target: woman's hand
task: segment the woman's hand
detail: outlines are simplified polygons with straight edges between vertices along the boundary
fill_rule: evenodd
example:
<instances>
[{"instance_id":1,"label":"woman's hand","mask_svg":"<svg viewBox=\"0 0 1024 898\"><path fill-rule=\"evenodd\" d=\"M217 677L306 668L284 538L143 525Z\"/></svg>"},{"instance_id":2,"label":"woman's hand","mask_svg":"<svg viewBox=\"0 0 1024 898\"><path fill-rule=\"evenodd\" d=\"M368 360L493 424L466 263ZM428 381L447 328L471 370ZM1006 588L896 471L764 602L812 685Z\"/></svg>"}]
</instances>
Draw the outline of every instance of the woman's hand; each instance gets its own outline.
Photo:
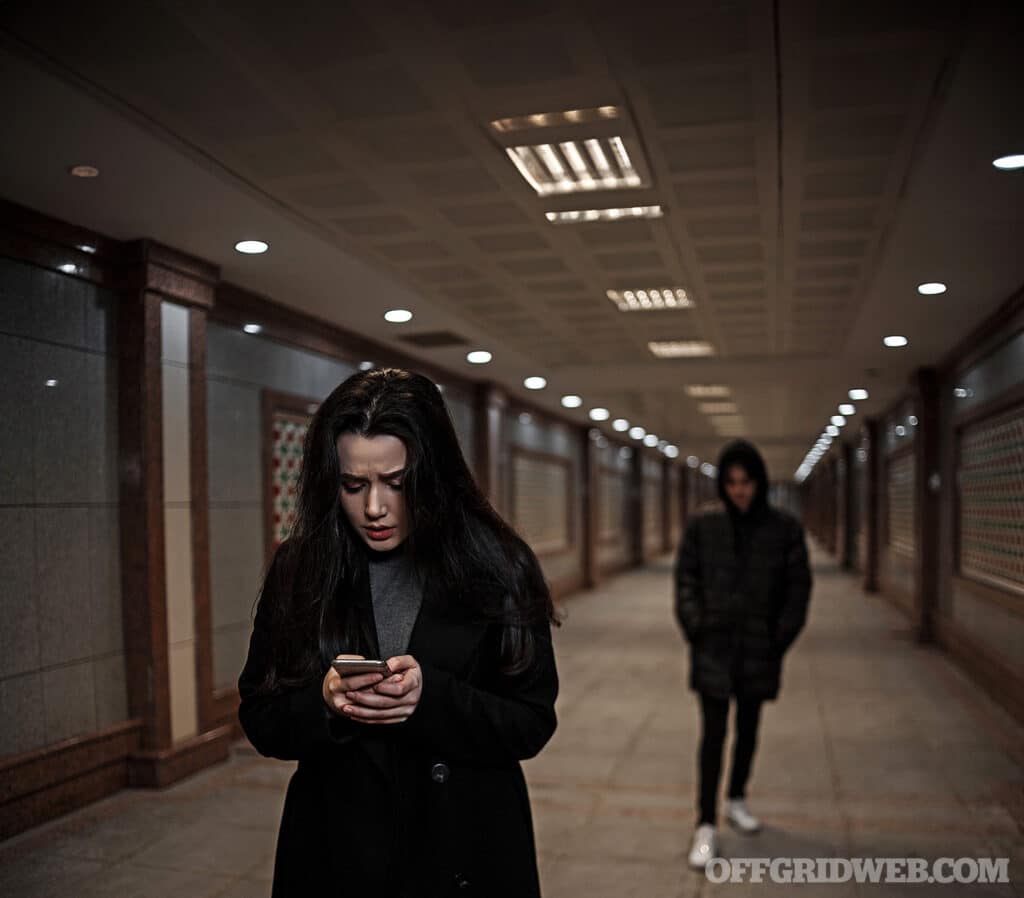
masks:
<instances>
[{"instance_id":1,"label":"woman's hand","mask_svg":"<svg viewBox=\"0 0 1024 898\"><path fill-rule=\"evenodd\" d=\"M368 724L391 724L403 722L411 716L418 704L422 691L422 671L416 659L408 654L386 659L393 675L369 688L360 688L356 685L342 692L343 703L339 706L343 715L353 720ZM352 677L347 680L353 684L358 680L365 680L365 677Z\"/></svg>"},{"instance_id":2,"label":"woman's hand","mask_svg":"<svg viewBox=\"0 0 1024 898\"><path fill-rule=\"evenodd\" d=\"M334 713L341 714L343 707L349 703L346 693L371 687L381 682L384 678L382 674L373 673L356 675L342 678L332 666L325 675L322 685L322 693L325 703ZM336 659L365 660L363 655L338 655Z\"/></svg>"}]
</instances>

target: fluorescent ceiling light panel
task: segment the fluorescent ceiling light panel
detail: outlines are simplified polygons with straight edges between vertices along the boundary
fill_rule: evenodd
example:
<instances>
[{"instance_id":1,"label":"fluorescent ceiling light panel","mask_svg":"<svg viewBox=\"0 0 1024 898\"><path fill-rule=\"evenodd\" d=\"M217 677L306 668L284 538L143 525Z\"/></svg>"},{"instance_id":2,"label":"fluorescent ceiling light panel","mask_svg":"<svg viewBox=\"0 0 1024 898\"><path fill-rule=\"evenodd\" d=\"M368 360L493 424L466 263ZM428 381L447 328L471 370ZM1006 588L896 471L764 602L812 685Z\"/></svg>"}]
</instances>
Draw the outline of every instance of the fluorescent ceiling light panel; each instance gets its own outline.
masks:
<instances>
[{"instance_id":1,"label":"fluorescent ceiling light panel","mask_svg":"<svg viewBox=\"0 0 1024 898\"><path fill-rule=\"evenodd\" d=\"M622 312L651 310L684 309L692 308L694 304L683 288L664 287L660 288L620 290L606 290L606 295Z\"/></svg>"},{"instance_id":2,"label":"fluorescent ceiling light panel","mask_svg":"<svg viewBox=\"0 0 1024 898\"><path fill-rule=\"evenodd\" d=\"M653 341L648 343L649 350L658 358L673 358L709 356L714 354L714 349L711 344L704 341Z\"/></svg>"},{"instance_id":3,"label":"fluorescent ceiling light panel","mask_svg":"<svg viewBox=\"0 0 1024 898\"><path fill-rule=\"evenodd\" d=\"M624 140L619 136L607 138L592 138L580 141L563 141L556 143L528 144L506 147L506 153L521 175L539 196L545 196L603 190L639 188L649 185L635 165Z\"/></svg>"},{"instance_id":4,"label":"fluorescent ceiling light panel","mask_svg":"<svg viewBox=\"0 0 1024 898\"><path fill-rule=\"evenodd\" d=\"M580 210L573 210L561 212L545 212L548 221L554 224L581 223L623 220L642 218L650 219L663 217L663 208L659 205Z\"/></svg>"},{"instance_id":5,"label":"fluorescent ceiling light panel","mask_svg":"<svg viewBox=\"0 0 1024 898\"><path fill-rule=\"evenodd\" d=\"M730 387L723 385L689 385L684 388L687 395L693 398L701 399L710 398L723 398L731 396Z\"/></svg>"},{"instance_id":6,"label":"fluorescent ceiling light panel","mask_svg":"<svg viewBox=\"0 0 1024 898\"><path fill-rule=\"evenodd\" d=\"M620 119L621 112L619 108L613 105L599 106L502 118L490 121L490 127L495 133L500 134L524 130L567 126Z\"/></svg>"}]
</instances>

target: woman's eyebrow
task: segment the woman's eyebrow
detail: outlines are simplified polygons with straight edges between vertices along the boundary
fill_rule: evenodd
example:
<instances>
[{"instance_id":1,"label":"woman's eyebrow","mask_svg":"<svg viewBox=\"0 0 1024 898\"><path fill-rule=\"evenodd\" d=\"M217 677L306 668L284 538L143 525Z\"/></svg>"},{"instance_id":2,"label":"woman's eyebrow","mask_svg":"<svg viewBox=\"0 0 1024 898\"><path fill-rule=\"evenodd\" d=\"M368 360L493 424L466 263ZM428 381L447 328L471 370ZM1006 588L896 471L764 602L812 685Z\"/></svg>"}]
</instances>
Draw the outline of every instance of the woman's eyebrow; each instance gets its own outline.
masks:
<instances>
[{"instance_id":1,"label":"woman's eyebrow","mask_svg":"<svg viewBox=\"0 0 1024 898\"><path fill-rule=\"evenodd\" d=\"M340 476L344 479L352 481L369 482L369 479L363 476L347 472L343 472ZM378 475L380 479L385 480L395 479L405 473L405 468L390 472Z\"/></svg>"}]
</instances>

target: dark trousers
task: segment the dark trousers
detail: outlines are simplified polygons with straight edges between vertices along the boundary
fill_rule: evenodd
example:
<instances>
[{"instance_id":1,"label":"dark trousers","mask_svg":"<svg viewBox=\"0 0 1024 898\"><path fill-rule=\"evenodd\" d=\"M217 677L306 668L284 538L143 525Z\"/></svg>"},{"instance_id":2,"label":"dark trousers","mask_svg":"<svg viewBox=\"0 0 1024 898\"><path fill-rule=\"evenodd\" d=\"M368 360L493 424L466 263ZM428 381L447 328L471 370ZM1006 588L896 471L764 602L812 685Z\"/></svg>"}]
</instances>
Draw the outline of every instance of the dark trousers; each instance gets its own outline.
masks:
<instances>
[{"instance_id":1,"label":"dark trousers","mask_svg":"<svg viewBox=\"0 0 1024 898\"><path fill-rule=\"evenodd\" d=\"M715 698L701 693L703 733L699 751L699 789L700 815L698 823L716 824L717 797L722 761L722 754L727 728L729 700ZM762 699L736 696L736 729L728 794L729 798L743 798L756 746Z\"/></svg>"}]
</instances>

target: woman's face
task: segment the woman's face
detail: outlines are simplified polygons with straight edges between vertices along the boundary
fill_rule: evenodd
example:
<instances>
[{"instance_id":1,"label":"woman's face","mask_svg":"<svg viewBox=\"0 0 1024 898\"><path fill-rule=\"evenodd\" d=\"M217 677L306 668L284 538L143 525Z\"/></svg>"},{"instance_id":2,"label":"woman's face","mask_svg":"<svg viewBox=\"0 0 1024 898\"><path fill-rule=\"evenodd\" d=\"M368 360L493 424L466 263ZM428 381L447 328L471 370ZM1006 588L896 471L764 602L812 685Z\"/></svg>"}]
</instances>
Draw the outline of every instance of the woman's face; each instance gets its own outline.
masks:
<instances>
[{"instance_id":1,"label":"woman's face","mask_svg":"<svg viewBox=\"0 0 1024 898\"><path fill-rule=\"evenodd\" d=\"M405 444L397 437L386 435L367 437L355 434L341 434L336 442L341 474L340 501L347 518L355 531L372 550L387 551L400 545L408 535L408 520L403 491L403 481L407 456Z\"/></svg>"}]
</instances>

